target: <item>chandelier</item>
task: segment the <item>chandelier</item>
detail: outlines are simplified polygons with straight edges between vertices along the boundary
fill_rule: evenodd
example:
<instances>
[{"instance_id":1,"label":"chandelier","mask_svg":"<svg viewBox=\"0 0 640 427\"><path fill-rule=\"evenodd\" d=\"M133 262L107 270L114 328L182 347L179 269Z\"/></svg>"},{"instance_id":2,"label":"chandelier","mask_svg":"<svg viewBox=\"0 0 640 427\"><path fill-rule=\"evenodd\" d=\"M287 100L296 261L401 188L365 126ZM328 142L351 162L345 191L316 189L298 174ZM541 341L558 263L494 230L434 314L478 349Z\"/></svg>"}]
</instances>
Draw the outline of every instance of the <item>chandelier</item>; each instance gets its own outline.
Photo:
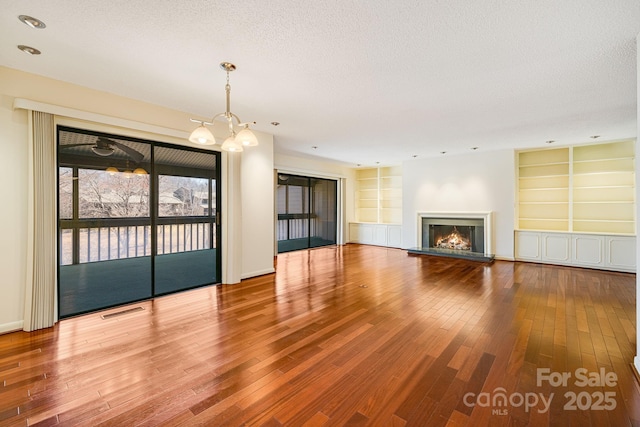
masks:
<instances>
[{"instance_id":1,"label":"chandelier","mask_svg":"<svg viewBox=\"0 0 640 427\"><path fill-rule=\"evenodd\" d=\"M245 146L257 146L258 142L257 138L249 128L249 124L255 124L255 122L242 122L237 115L233 114L230 110L230 94L229 73L237 68L234 64L227 62L223 62L219 65L226 73L226 83L225 87L226 95L226 111L215 115L209 122L193 119L189 119L193 122L201 124L190 134L189 141L202 145L215 145L216 141L212 133L207 127L207 125L212 125L217 118L222 117L226 120L228 127L229 135L222 144L221 149L225 151L236 152L241 152ZM241 128L236 134L236 127Z\"/></svg>"}]
</instances>

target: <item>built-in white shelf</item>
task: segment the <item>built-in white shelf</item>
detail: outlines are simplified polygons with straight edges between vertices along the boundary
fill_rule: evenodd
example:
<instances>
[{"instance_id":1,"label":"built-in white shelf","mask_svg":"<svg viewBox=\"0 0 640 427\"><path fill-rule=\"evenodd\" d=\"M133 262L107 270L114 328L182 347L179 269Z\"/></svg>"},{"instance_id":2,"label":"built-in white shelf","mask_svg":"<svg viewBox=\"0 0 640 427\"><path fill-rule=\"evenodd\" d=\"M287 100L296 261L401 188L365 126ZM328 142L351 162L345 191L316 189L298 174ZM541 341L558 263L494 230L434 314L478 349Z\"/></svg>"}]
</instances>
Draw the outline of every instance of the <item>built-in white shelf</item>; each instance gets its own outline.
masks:
<instances>
[{"instance_id":1,"label":"built-in white shelf","mask_svg":"<svg viewBox=\"0 0 640 427\"><path fill-rule=\"evenodd\" d=\"M635 169L635 140L607 143L591 144L542 150L524 151L518 153L518 178L517 229L515 233L515 257L519 260L631 272L636 272Z\"/></svg>"},{"instance_id":2,"label":"built-in white shelf","mask_svg":"<svg viewBox=\"0 0 640 427\"><path fill-rule=\"evenodd\" d=\"M630 140L607 143L591 144L541 150L522 151L518 153L518 179L517 230L537 230L596 233L634 236L636 232L635 213L635 141Z\"/></svg>"},{"instance_id":3,"label":"built-in white shelf","mask_svg":"<svg viewBox=\"0 0 640 427\"><path fill-rule=\"evenodd\" d=\"M350 223L350 242L392 247L402 247L401 229L402 215L402 166L390 166L388 167L365 168L356 170L356 222Z\"/></svg>"},{"instance_id":4,"label":"built-in white shelf","mask_svg":"<svg viewBox=\"0 0 640 427\"><path fill-rule=\"evenodd\" d=\"M366 168L356 170L356 218L358 223L401 224L402 220L402 170L401 166L390 166L388 167Z\"/></svg>"}]
</instances>

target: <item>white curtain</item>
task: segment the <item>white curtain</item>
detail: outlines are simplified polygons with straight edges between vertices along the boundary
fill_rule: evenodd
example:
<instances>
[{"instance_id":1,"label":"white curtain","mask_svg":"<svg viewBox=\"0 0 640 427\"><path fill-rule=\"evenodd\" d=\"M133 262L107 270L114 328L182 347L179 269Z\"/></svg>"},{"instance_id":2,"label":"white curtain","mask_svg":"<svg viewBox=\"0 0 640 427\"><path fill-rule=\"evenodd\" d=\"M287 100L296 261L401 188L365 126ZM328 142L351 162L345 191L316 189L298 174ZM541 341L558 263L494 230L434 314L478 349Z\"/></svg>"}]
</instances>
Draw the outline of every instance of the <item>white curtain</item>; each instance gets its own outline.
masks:
<instances>
[{"instance_id":1,"label":"white curtain","mask_svg":"<svg viewBox=\"0 0 640 427\"><path fill-rule=\"evenodd\" d=\"M27 266L24 321L23 330L30 331L51 327L57 320L56 288L57 274L56 238L57 234L56 216L56 151L54 121L53 115L36 111L31 111L31 145L29 151L29 166L30 171L29 184L29 209Z\"/></svg>"}]
</instances>

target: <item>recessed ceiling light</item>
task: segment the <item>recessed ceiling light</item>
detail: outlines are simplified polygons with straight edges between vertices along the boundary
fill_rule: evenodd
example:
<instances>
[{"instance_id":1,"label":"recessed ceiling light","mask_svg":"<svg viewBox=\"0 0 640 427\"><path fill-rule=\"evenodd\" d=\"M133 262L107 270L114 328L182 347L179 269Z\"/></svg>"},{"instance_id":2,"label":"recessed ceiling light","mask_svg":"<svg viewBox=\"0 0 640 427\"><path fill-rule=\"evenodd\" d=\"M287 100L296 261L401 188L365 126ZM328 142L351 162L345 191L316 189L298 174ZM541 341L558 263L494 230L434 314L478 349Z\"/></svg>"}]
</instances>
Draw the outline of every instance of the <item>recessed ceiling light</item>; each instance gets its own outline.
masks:
<instances>
[{"instance_id":1,"label":"recessed ceiling light","mask_svg":"<svg viewBox=\"0 0 640 427\"><path fill-rule=\"evenodd\" d=\"M275 126L279 126L280 124L280 122L274 121L270 123L271 125Z\"/></svg>"},{"instance_id":2,"label":"recessed ceiling light","mask_svg":"<svg viewBox=\"0 0 640 427\"><path fill-rule=\"evenodd\" d=\"M37 29L42 29L46 28L46 26L43 22L36 18L26 15L21 15L18 17L20 21L32 28Z\"/></svg>"},{"instance_id":3,"label":"recessed ceiling light","mask_svg":"<svg viewBox=\"0 0 640 427\"><path fill-rule=\"evenodd\" d=\"M33 55L40 55L41 53L41 51L35 48L29 46L23 45L19 45L16 47L22 51L28 54Z\"/></svg>"}]
</instances>

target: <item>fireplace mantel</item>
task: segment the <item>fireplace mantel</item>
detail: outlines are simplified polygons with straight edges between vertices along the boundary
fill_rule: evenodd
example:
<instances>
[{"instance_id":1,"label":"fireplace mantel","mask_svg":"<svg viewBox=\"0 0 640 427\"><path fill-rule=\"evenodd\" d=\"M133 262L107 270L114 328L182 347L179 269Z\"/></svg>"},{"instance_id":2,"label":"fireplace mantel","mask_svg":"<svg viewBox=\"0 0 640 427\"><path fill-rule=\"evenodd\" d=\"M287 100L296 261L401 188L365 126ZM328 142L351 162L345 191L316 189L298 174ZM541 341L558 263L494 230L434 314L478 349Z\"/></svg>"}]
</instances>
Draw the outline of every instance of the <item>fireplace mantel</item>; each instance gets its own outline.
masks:
<instances>
[{"instance_id":1,"label":"fireplace mantel","mask_svg":"<svg viewBox=\"0 0 640 427\"><path fill-rule=\"evenodd\" d=\"M493 251L494 247L493 242L493 215L491 211L468 211L446 212L439 211L435 212L417 212L417 233L418 247L410 251L412 253L428 253L436 255L451 256L457 256L465 258L488 260L493 260ZM430 222L424 219L443 220L443 223L452 224L457 220L462 220L462 224L467 221L474 221L483 226L482 233L479 237L484 237L484 249L482 253L473 252L438 250L429 247L429 242L423 242L424 229L423 231L423 224Z\"/></svg>"}]
</instances>

